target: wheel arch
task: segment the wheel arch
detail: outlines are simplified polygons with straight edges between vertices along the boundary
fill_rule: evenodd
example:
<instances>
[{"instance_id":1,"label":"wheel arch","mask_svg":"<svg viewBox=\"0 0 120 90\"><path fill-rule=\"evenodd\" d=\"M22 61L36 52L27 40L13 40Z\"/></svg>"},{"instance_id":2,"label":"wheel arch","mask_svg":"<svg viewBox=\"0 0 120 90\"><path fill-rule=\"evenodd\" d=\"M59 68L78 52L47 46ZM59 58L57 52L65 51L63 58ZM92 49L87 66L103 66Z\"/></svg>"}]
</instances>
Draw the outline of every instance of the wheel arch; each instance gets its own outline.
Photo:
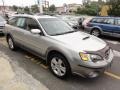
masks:
<instances>
[{"instance_id":1,"label":"wheel arch","mask_svg":"<svg viewBox=\"0 0 120 90\"><path fill-rule=\"evenodd\" d=\"M13 39L12 35L9 33L6 34L6 39L8 43L8 37L11 37Z\"/></svg>"},{"instance_id":2,"label":"wheel arch","mask_svg":"<svg viewBox=\"0 0 120 90\"><path fill-rule=\"evenodd\" d=\"M92 28L90 33L92 33L92 31L96 29L100 31L100 35L102 33L102 29L101 28L96 26L97 27L94 27Z\"/></svg>"},{"instance_id":3,"label":"wheel arch","mask_svg":"<svg viewBox=\"0 0 120 90\"><path fill-rule=\"evenodd\" d=\"M47 52L46 53L46 61L47 65L49 62L49 58L51 54L56 54L56 53L61 55L66 59L70 66L69 58L68 58L66 53L68 53L63 51L64 50L58 49L53 48L55 49L51 48L49 48Z\"/></svg>"},{"instance_id":4,"label":"wheel arch","mask_svg":"<svg viewBox=\"0 0 120 90\"><path fill-rule=\"evenodd\" d=\"M65 57L67 59L65 55L59 51L54 49L53 50L49 50L47 53L46 58L47 62L50 62L48 60L51 54L56 54L56 53L61 55Z\"/></svg>"},{"instance_id":5,"label":"wheel arch","mask_svg":"<svg viewBox=\"0 0 120 90\"><path fill-rule=\"evenodd\" d=\"M52 50L50 51L49 51L47 56L48 60L47 58L47 63L49 66L49 68L54 75L61 79L65 79L71 76L72 74L71 66L68 60L64 54L57 50ZM62 61L64 61L65 66L66 64L66 69L67 69L65 74L63 74L65 75L61 77L56 74L55 73L52 69L51 67L51 63L49 62L51 61L54 56L52 57L50 61L49 57L50 56L52 55L50 54L54 55L52 54L56 54L55 57L56 55L56 58L58 53L58 58L59 56L63 56L61 58L63 57Z\"/></svg>"}]
</instances>

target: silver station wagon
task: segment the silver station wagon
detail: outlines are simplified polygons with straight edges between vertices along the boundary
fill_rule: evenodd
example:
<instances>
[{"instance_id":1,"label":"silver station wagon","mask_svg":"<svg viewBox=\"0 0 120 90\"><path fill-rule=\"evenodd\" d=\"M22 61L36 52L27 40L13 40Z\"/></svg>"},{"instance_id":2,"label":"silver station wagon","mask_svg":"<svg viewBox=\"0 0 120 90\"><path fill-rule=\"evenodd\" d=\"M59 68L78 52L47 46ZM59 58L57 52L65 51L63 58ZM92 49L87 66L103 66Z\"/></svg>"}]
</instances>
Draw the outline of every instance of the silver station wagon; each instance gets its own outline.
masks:
<instances>
[{"instance_id":1,"label":"silver station wagon","mask_svg":"<svg viewBox=\"0 0 120 90\"><path fill-rule=\"evenodd\" d=\"M69 25L55 17L49 16L43 16L21 15L16 15L10 19L5 29L6 34L6 38L10 49L14 50L18 47L20 47L38 56L44 60L45 60L48 65L50 70L53 74L59 78L63 79L68 77L69 76L74 73L80 75L84 77L94 78L99 76L111 65L113 58L113 53L111 48L102 40L94 36L78 31L74 31Z\"/></svg>"}]
</instances>

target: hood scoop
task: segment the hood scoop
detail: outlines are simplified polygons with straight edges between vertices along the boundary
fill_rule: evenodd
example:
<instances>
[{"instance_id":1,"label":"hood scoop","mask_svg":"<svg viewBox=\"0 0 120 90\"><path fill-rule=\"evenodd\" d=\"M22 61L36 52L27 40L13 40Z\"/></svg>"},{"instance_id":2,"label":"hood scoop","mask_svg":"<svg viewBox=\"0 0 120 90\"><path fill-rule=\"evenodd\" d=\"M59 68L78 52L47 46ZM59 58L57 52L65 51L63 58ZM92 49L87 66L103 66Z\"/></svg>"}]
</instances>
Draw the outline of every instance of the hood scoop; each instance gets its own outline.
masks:
<instances>
[{"instance_id":1,"label":"hood scoop","mask_svg":"<svg viewBox=\"0 0 120 90\"><path fill-rule=\"evenodd\" d=\"M81 40L85 40L91 37L89 36L85 37Z\"/></svg>"}]
</instances>

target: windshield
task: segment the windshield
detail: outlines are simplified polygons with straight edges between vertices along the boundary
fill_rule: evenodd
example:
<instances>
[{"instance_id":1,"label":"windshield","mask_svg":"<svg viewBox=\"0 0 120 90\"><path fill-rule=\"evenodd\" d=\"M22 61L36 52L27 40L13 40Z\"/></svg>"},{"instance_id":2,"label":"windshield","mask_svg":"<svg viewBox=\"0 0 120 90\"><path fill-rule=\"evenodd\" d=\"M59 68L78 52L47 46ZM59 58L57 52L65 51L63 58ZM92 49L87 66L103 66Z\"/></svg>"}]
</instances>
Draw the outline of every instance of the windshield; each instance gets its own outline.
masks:
<instances>
[{"instance_id":1,"label":"windshield","mask_svg":"<svg viewBox=\"0 0 120 90\"><path fill-rule=\"evenodd\" d=\"M39 21L48 35L62 35L63 34L75 32L75 30L71 28L68 24L63 21L56 18L41 18L43 19L39 19Z\"/></svg>"}]
</instances>

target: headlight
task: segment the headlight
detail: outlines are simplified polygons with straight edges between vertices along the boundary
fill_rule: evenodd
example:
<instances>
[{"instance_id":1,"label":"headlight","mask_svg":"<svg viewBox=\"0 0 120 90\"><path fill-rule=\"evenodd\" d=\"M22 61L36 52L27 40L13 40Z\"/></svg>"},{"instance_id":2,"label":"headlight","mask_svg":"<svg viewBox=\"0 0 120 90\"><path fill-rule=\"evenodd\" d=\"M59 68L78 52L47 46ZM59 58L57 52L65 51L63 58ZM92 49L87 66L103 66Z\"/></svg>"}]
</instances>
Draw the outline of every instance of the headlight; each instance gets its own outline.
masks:
<instances>
[{"instance_id":1,"label":"headlight","mask_svg":"<svg viewBox=\"0 0 120 90\"><path fill-rule=\"evenodd\" d=\"M80 56L83 61L91 61L96 62L102 60L103 60L101 56L93 54L80 53Z\"/></svg>"},{"instance_id":2,"label":"headlight","mask_svg":"<svg viewBox=\"0 0 120 90\"><path fill-rule=\"evenodd\" d=\"M101 56L92 54L91 53L90 57L93 62L97 62L98 61L103 60Z\"/></svg>"},{"instance_id":3,"label":"headlight","mask_svg":"<svg viewBox=\"0 0 120 90\"><path fill-rule=\"evenodd\" d=\"M84 61L89 61L89 56L90 58L89 54L86 54L81 52L80 55L81 59Z\"/></svg>"}]
</instances>

